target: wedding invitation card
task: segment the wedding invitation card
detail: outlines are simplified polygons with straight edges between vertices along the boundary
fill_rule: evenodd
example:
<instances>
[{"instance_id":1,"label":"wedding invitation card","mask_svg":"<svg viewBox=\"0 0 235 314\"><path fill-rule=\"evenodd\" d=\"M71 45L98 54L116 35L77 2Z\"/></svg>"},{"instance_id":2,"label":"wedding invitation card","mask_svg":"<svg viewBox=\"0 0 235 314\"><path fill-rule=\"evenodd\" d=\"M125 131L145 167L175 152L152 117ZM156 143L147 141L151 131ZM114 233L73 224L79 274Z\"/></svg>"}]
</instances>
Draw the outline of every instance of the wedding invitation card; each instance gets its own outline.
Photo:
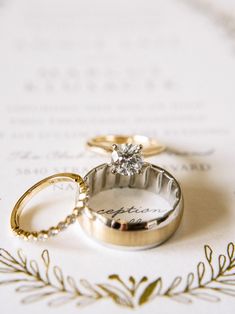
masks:
<instances>
[{"instance_id":1,"label":"wedding invitation card","mask_svg":"<svg viewBox=\"0 0 235 314\"><path fill-rule=\"evenodd\" d=\"M235 110L235 6L233 1L184 0L134 1L27 0L13 1L2 0L0 4L0 140L1 144L0 157L1 180L0 189L0 289L1 313L78 313L174 313L235 313L235 252L234 244L235 226L235 172L234 168ZM16 201L31 186L45 177L60 172L74 172L83 176L90 169L111 159L109 154L98 154L86 148L86 141L91 137L105 134L141 134L155 138L168 147L163 153L145 160L165 168L179 180L184 197L184 214L180 227L168 241L155 248L139 251L122 250L107 247L86 236L77 222L57 236L45 241L25 241L14 236L10 228L10 215ZM63 184L58 184L38 194L22 216L24 228L43 229L48 228L70 213L74 203L74 190ZM150 199L140 204L142 208L155 208ZM117 197L114 203L107 202L107 206L118 209ZM134 205L130 199L126 206L130 208Z\"/></svg>"}]
</instances>

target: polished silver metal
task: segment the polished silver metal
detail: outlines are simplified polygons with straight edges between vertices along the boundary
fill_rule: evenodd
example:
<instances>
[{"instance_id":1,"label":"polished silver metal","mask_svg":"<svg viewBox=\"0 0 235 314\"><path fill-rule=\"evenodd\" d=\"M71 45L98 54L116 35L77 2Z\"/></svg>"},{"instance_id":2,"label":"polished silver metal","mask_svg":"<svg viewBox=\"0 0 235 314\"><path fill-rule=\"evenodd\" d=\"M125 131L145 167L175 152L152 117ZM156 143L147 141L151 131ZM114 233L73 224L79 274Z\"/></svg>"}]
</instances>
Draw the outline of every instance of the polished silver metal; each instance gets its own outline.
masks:
<instances>
[{"instance_id":1,"label":"polished silver metal","mask_svg":"<svg viewBox=\"0 0 235 314\"><path fill-rule=\"evenodd\" d=\"M117 173L113 174L111 167L107 164L102 164L89 171L83 179L89 189L89 199L98 193L107 190L117 188L128 188L143 189L159 195L168 201L172 208L162 217L139 223L129 223L125 221L119 221L106 217L89 207L89 200L83 210L83 214L78 217L80 224L86 233L92 237L104 243L129 248L142 249L158 245L167 240L176 230L180 223L183 212L183 198L180 186L176 179L166 170L150 163L144 162L141 173L130 176L121 175Z\"/></svg>"}]
</instances>

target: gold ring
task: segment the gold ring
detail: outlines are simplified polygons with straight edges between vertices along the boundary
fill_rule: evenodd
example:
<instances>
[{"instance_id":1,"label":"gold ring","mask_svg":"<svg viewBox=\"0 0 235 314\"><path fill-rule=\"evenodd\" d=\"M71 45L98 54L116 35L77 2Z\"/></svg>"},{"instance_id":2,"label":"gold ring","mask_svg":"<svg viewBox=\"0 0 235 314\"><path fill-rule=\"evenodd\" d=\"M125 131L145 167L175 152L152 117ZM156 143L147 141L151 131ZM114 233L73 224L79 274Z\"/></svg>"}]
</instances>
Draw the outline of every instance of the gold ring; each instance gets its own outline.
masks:
<instances>
[{"instance_id":1,"label":"gold ring","mask_svg":"<svg viewBox=\"0 0 235 314\"><path fill-rule=\"evenodd\" d=\"M106 152L111 153L112 151L112 145L113 143L120 144L126 144L126 143L139 145L139 144L143 146L143 148L142 153L144 157L148 157L153 156L162 152L166 149L166 147L160 144L154 139L146 136L140 135L105 135L103 136L97 136L92 138L87 141L87 147L88 147L94 151L99 152Z\"/></svg>"},{"instance_id":2,"label":"gold ring","mask_svg":"<svg viewBox=\"0 0 235 314\"><path fill-rule=\"evenodd\" d=\"M11 228L15 235L19 236L26 240L30 239L37 240L44 240L52 236L56 235L63 230L69 225L76 221L77 218L81 211L84 207L88 196L88 190L83 180L79 175L72 173L60 173L48 177L38 182L25 192L20 198L15 205L12 212L10 221L11 225ZM27 203L32 199L34 195L41 191L43 189L49 186L58 182L69 182L71 181L77 183L78 187L76 198L76 205L71 214L66 217L64 221L59 222L57 225L46 230L42 230L33 232L24 230L20 227L20 216Z\"/></svg>"},{"instance_id":3,"label":"gold ring","mask_svg":"<svg viewBox=\"0 0 235 314\"><path fill-rule=\"evenodd\" d=\"M183 197L180 186L176 179L166 170L150 163L144 162L141 155L142 145L122 144L114 144L111 163L103 164L97 166L91 170L85 175L84 180L89 189L89 200L87 201L82 213L78 218L78 220L82 228L90 237L108 245L117 246L122 248L143 249L156 246L167 240L177 229L180 223L183 213ZM136 189L139 191L132 191L134 196L139 195L144 191L153 193L156 198L151 216L138 216L132 212L137 212L135 207L131 206L130 210L126 212L125 205L122 204L120 208L108 207L108 209L101 208L92 202L99 194L101 201L109 199L100 193L105 193L109 190L113 193L111 206L116 199L120 200L119 195L113 190L118 189L123 192L127 189L129 200L130 189ZM150 212L149 208L145 208L143 212ZM133 217L139 218L133 222ZM120 214L118 218L117 213Z\"/></svg>"}]
</instances>

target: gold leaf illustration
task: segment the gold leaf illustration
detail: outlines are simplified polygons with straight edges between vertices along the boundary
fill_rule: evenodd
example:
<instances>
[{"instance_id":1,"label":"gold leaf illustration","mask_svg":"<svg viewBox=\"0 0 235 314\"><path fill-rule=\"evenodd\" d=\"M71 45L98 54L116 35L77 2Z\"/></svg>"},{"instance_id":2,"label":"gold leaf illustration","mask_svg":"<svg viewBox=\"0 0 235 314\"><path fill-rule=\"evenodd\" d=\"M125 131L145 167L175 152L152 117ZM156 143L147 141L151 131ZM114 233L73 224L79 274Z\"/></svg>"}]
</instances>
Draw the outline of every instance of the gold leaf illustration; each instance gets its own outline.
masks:
<instances>
[{"instance_id":1,"label":"gold leaf illustration","mask_svg":"<svg viewBox=\"0 0 235 314\"><path fill-rule=\"evenodd\" d=\"M0 271L0 273L15 273L19 271L17 269L7 268L2 268L1 266Z\"/></svg>"},{"instance_id":2,"label":"gold leaf illustration","mask_svg":"<svg viewBox=\"0 0 235 314\"><path fill-rule=\"evenodd\" d=\"M17 264L17 261L15 259L9 252L2 248L0 248L0 253L1 261L5 260L6 261L10 262L14 264Z\"/></svg>"},{"instance_id":3,"label":"gold leaf illustration","mask_svg":"<svg viewBox=\"0 0 235 314\"><path fill-rule=\"evenodd\" d=\"M47 269L49 267L50 263L50 259L48 250L45 250L43 251L41 257L42 255L42 259Z\"/></svg>"},{"instance_id":4,"label":"gold leaf illustration","mask_svg":"<svg viewBox=\"0 0 235 314\"><path fill-rule=\"evenodd\" d=\"M60 284L63 290L64 288L64 279L62 271L58 266L55 266L54 265L53 270L55 277Z\"/></svg>"},{"instance_id":5,"label":"gold leaf illustration","mask_svg":"<svg viewBox=\"0 0 235 314\"><path fill-rule=\"evenodd\" d=\"M196 276L191 271L185 279L185 287L180 289L180 285L183 280L181 276L175 277L171 284L164 289L161 276L149 283L148 278L144 275L139 281L133 276L129 276L126 281L117 274L113 274L108 277L108 281L113 281L113 284L105 283L92 284L86 279L81 279L77 284L74 278L70 276L64 277L63 272L59 266L50 267L50 255L48 251L44 250L41 255L41 264L34 260L28 260L22 250L18 250L16 254L16 258L4 249L0 249L0 264L4 266L0 268L0 273L4 276L13 276L13 279L7 278L0 281L0 285L11 284L17 284L16 292L27 295L21 301L26 304L49 298L48 304L51 306L59 306L74 300L76 306L84 306L92 304L102 299L110 299L116 304L120 306L131 308L145 304L156 298L165 297L171 300L186 304L192 303L193 299L198 299L210 302L217 302L221 300L217 294L235 297L235 271L234 244L230 242L227 246L227 255L219 254L216 268L212 262L214 253L208 245L204 245L204 251L206 264L202 261L197 264ZM141 289L140 293L137 292Z\"/></svg>"},{"instance_id":6,"label":"gold leaf illustration","mask_svg":"<svg viewBox=\"0 0 235 314\"><path fill-rule=\"evenodd\" d=\"M205 264L203 262L199 262L197 266L198 282L200 287L201 283L202 285L202 280L204 276L205 270Z\"/></svg>"},{"instance_id":7,"label":"gold leaf illustration","mask_svg":"<svg viewBox=\"0 0 235 314\"><path fill-rule=\"evenodd\" d=\"M82 307L87 306L92 304L97 300L93 298L88 296L81 296L80 295L79 300L76 304L77 306Z\"/></svg>"},{"instance_id":8,"label":"gold leaf illustration","mask_svg":"<svg viewBox=\"0 0 235 314\"><path fill-rule=\"evenodd\" d=\"M222 293L227 294L227 295L235 297L235 289L224 288L220 288L216 290Z\"/></svg>"},{"instance_id":9,"label":"gold leaf illustration","mask_svg":"<svg viewBox=\"0 0 235 314\"><path fill-rule=\"evenodd\" d=\"M109 284L99 284L98 286L105 292L107 293L109 297L113 299L113 301L119 305L120 305L132 308L134 306L131 300L126 293L125 293L121 290Z\"/></svg>"},{"instance_id":10,"label":"gold leaf illustration","mask_svg":"<svg viewBox=\"0 0 235 314\"><path fill-rule=\"evenodd\" d=\"M22 250L20 248L17 252L19 258L22 263L23 266L25 267L27 263L27 259Z\"/></svg>"},{"instance_id":11,"label":"gold leaf illustration","mask_svg":"<svg viewBox=\"0 0 235 314\"><path fill-rule=\"evenodd\" d=\"M28 304L36 302L41 300L54 294L56 293L54 292L42 292L44 293L33 294L28 296L24 298L23 298L21 302L25 304Z\"/></svg>"},{"instance_id":12,"label":"gold leaf illustration","mask_svg":"<svg viewBox=\"0 0 235 314\"><path fill-rule=\"evenodd\" d=\"M235 279L231 280L227 279L220 279L219 282L227 285L235 285Z\"/></svg>"},{"instance_id":13,"label":"gold leaf illustration","mask_svg":"<svg viewBox=\"0 0 235 314\"><path fill-rule=\"evenodd\" d=\"M219 259L218 257L219 261L219 268L220 272L223 271L226 263L226 256L224 255L219 255Z\"/></svg>"},{"instance_id":14,"label":"gold leaf illustration","mask_svg":"<svg viewBox=\"0 0 235 314\"><path fill-rule=\"evenodd\" d=\"M185 291L188 291L191 287L193 283L194 279L194 274L193 273L189 273L187 276L187 281L185 289Z\"/></svg>"},{"instance_id":15,"label":"gold leaf illustration","mask_svg":"<svg viewBox=\"0 0 235 314\"><path fill-rule=\"evenodd\" d=\"M80 282L80 284L94 295L94 296L99 298L100 296L101 298L101 294L87 281L89 280L81 279Z\"/></svg>"},{"instance_id":16,"label":"gold leaf illustration","mask_svg":"<svg viewBox=\"0 0 235 314\"><path fill-rule=\"evenodd\" d=\"M35 276L38 276L39 274L39 268L37 262L35 260L31 260L29 264L31 269L31 270Z\"/></svg>"},{"instance_id":17,"label":"gold leaf illustration","mask_svg":"<svg viewBox=\"0 0 235 314\"><path fill-rule=\"evenodd\" d=\"M75 299L76 297L76 295L70 295L72 296L68 295L70 296L64 296L56 298L48 302L48 305L53 307L57 307L65 304Z\"/></svg>"},{"instance_id":18,"label":"gold leaf illustration","mask_svg":"<svg viewBox=\"0 0 235 314\"><path fill-rule=\"evenodd\" d=\"M132 276L131 277L130 275L129 280L134 286L136 283L135 278Z\"/></svg>"},{"instance_id":19,"label":"gold leaf illustration","mask_svg":"<svg viewBox=\"0 0 235 314\"><path fill-rule=\"evenodd\" d=\"M227 253L230 260L233 260L234 259L235 247L234 243L230 242L227 247Z\"/></svg>"},{"instance_id":20,"label":"gold leaf illustration","mask_svg":"<svg viewBox=\"0 0 235 314\"><path fill-rule=\"evenodd\" d=\"M24 278L18 278L20 279L16 279L4 280L0 281L0 285L5 285L14 283L25 282L35 282L35 280L32 280Z\"/></svg>"},{"instance_id":21,"label":"gold leaf illustration","mask_svg":"<svg viewBox=\"0 0 235 314\"><path fill-rule=\"evenodd\" d=\"M170 294L172 290L173 290L181 283L182 279L182 278L178 276L178 277L175 278L169 288L167 289L166 294Z\"/></svg>"},{"instance_id":22,"label":"gold leaf illustration","mask_svg":"<svg viewBox=\"0 0 235 314\"><path fill-rule=\"evenodd\" d=\"M175 295L171 297L171 300L176 301L180 303L188 304L192 303L192 301L189 297L182 295Z\"/></svg>"},{"instance_id":23,"label":"gold leaf illustration","mask_svg":"<svg viewBox=\"0 0 235 314\"><path fill-rule=\"evenodd\" d=\"M40 284L38 285L26 285L18 286L20 287L16 288L16 292L29 292L37 290L45 287L44 285Z\"/></svg>"},{"instance_id":24,"label":"gold leaf illustration","mask_svg":"<svg viewBox=\"0 0 235 314\"><path fill-rule=\"evenodd\" d=\"M74 278L70 277L72 276L67 276L67 282L68 284L72 289L77 294L81 295L81 293L77 286L76 282L75 282Z\"/></svg>"},{"instance_id":25,"label":"gold leaf illustration","mask_svg":"<svg viewBox=\"0 0 235 314\"><path fill-rule=\"evenodd\" d=\"M143 305L143 304L148 302L155 291L156 294L159 294L162 286L162 282L161 278L158 278L158 279L150 283L145 289L139 299L139 305ZM157 288L157 293L156 291Z\"/></svg>"},{"instance_id":26,"label":"gold leaf illustration","mask_svg":"<svg viewBox=\"0 0 235 314\"><path fill-rule=\"evenodd\" d=\"M205 248L205 255L208 262L211 263L212 259L212 249L209 247L211 246L205 245L204 250Z\"/></svg>"}]
</instances>

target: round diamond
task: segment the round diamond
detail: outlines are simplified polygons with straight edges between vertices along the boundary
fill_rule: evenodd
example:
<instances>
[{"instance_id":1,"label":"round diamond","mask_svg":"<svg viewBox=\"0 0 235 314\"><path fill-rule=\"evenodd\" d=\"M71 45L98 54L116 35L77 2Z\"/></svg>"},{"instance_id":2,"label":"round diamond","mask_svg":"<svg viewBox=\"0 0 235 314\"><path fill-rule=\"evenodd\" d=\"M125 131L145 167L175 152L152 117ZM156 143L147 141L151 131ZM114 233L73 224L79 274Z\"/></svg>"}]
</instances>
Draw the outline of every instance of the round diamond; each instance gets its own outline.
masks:
<instances>
[{"instance_id":1,"label":"round diamond","mask_svg":"<svg viewBox=\"0 0 235 314\"><path fill-rule=\"evenodd\" d=\"M112 172L114 173L118 173L122 175L125 175L130 176L135 174L140 173L141 170L144 162L140 152L142 147L140 145L128 144L123 144L119 145L114 145L111 160L112 168Z\"/></svg>"}]
</instances>

